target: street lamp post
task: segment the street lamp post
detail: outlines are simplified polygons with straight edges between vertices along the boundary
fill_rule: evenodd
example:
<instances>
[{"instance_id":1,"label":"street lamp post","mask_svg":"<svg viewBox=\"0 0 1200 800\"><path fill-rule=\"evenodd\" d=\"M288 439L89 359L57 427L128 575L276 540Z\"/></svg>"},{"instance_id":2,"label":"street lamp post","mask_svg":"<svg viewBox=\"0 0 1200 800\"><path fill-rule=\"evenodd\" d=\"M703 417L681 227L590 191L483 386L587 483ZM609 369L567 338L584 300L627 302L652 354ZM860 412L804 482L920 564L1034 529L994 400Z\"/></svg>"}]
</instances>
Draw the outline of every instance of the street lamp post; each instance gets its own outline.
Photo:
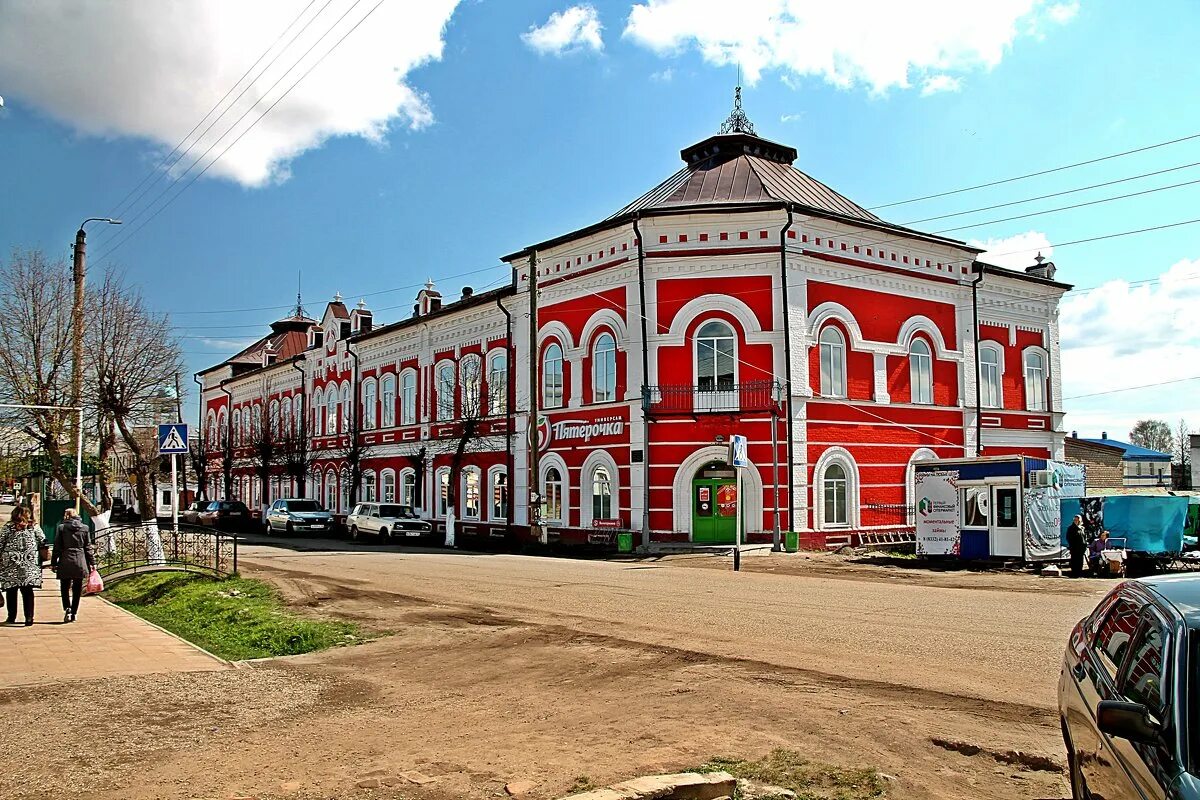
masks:
<instances>
[{"instance_id":1,"label":"street lamp post","mask_svg":"<svg viewBox=\"0 0 1200 800\"><path fill-rule=\"evenodd\" d=\"M115 225L121 224L121 220L110 218L87 218L81 224L76 234L73 255L74 298L72 311L73 363L72 368L71 405L81 409L83 405L82 399L83 377L83 357L84 300L86 269L86 236L85 227L89 222L97 221ZM83 436L83 415L81 410L76 419L75 439L80 450ZM81 484L77 479L77 490L81 490ZM77 496L77 508L80 500Z\"/></svg>"}]
</instances>

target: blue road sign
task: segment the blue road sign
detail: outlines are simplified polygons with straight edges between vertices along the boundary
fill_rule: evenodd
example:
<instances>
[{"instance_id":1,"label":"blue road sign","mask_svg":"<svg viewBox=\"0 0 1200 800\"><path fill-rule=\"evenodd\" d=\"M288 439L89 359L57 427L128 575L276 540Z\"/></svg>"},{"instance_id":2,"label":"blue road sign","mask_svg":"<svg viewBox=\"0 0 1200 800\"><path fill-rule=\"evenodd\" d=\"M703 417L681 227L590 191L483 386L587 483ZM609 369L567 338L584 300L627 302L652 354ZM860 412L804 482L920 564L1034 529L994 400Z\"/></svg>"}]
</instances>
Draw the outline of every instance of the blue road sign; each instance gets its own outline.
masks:
<instances>
[{"instance_id":1,"label":"blue road sign","mask_svg":"<svg viewBox=\"0 0 1200 800\"><path fill-rule=\"evenodd\" d=\"M748 446L748 441L746 437L742 435L732 435L730 441L730 462L733 467L749 467L749 461L747 452Z\"/></svg>"},{"instance_id":2,"label":"blue road sign","mask_svg":"<svg viewBox=\"0 0 1200 800\"><path fill-rule=\"evenodd\" d=\"M163 455L168 454L187 454L188 426L184 423L175 423L173 424L159 424L158 429L158 437L159 453Z\"/></svg>"}]
</instances>

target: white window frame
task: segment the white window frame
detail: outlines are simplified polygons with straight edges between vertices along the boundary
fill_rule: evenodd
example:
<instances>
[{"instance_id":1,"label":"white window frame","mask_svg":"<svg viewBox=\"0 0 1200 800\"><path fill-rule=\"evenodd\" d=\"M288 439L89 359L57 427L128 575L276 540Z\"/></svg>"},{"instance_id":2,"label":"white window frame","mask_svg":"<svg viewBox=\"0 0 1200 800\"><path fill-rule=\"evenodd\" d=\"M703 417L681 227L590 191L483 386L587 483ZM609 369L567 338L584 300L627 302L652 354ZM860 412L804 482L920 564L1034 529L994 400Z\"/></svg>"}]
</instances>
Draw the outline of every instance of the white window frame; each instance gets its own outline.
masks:
<instances>
[{"instance_id":1,"label":"white window frame","mask_svg":"<svg viewBox=\"0 0 1200 800\"><path fill-rule=\"evenodd\" d=\"M407 505L415 510L423 506L416 494L416 473L414 468L402 468L399 472L397 478L397 500L402 505ZM409 479L411 479L411 492L408 492ZM408 495L406 499L406 492Z\"/></svg>"},{"instance_id":2,"label":"white window frame","mask_svg":"<svg viewBox=\"0 0 1200 800\"><path fill-rule=\"evenodd\" d=\"M395 471L389 468L381 471L379 477L379 492L380 502L392 504L396 503L397 491L397 477Z\"/></svg>"},{"instance_id":3,"label":"white window frame","mask_svg":"<svg viewBox=\"0 0 1200 800\"><path fill-rule=\"evenodd\" d=\"M616 512L613 489L615 478L609 466L605 464L598 464L591 469L588 484L590 488L589 499L593 524L597 519L608 520L615 519ZM596 497L607 497L607 514L597 515ZM603 484L604 491L598 494L596 489L602 486L597 476L602 472L606 475ZM602 499L601 503L602 507L604 503Z\"/></svg>"},{"instance_id":4,"label":"white window frame","mask_svg":"<svg viewBox=\"0 0 1200 800\"><path fill-rule=\"evenodd\" d=\"M910 344L909 353L910 381L910 401L914 404L934 404L933 352L928 342L919 337L915 337Z\"/></svg>"},{"instance_id":5,"label":"white window frame","mask_svg":"<svg viewBox=\"0 0 1200 800\"><path fill-rule=\"evenodd\" d=\"M323 498L327 509L332 513L337 513L337 476L333 469L326 469L325 476Z\"/></svg>"},{"instance_id":6,"label":"white window frame","mask_svg":"<svg viewBox=\"0 0 1200 800\"><path fill-rule=\"evenodd\" d=\"M396 391L397 383L395 374L389 373L380 378L381 426L383 428L390 428L395 426L396 416Z\"/></svg>"},{"instance_id":7,"label":"white window frame","mask_svg":"<svg viewBox=\"0 0 1200 800\"><path fill-rule=\"evenodd\" d=\"M569 518L569 473L564 462L559 458L545 458L543 462L539 483L543 512L542 523L560 526L566 525ZM547 502L551 495L547 479L551 470L556 470L559 476L558 515L553 517L549 513L549 503Z\"/></svg>"},{"instance_id":8,"label":"white window frame","mask_svg":"<svg viewBox=\"0 0 1200 800\"><path fill-rule=\"evenodd\" d=\"M482 409L483 376L482 371L483 364L480 356L473 354L462 357L459 364L459 376L461 417L466 418L477 418L481 415Z\"/></svg>"},{"instance_id":9,"label":"white window frame","mask_svg":"<svg viewBox=\"0 0 1200 800\"><path fill-rule=\"evenodd\" d=\"M217 438L215 444L216 447L221 447L223 438L231 434L227 431L229 416L223 406L217 414Z\"/></svg>"},{"instance_id":10,"label":"white window frame","mask_svg":"<svg viewBox=\"0 0 1200 800\"><path fill-rule=\"evenodd\" d=\"M1025 384L1025 390L1026 410L1045 412L1048 408L1047 400L1049 391L1048 370L1048 360L1046 352L1041 347L1028 347L1023 354L1022 360ZM1037 370L1040 374L1040 378L1035 379L1034 370L1031 366L1031 358L1035 358L1040 362ZM1030 389L1036 385L1039 397L1035 398Z\"/></svg>"},{"instance_id":11,"label":"white window frame","mask_svg":"<svg viewBox=\"0 0 1200 800\"><path fill-rule=\"evenodd\" d=\"M325 410L324 401L324 394L321 388L315 388L312 396L311 407L312 414L311 433L312 436L319 436L323 435Z\"/></svg>"},{"instance_id":12,"label":"white window frame","mask_svg":"<svg viewBox=\"0 0 1200 800\"><path fill-rule=\"evenodd\" d=\"M489 499L489 520L507 521L509 505L511 501L511 490L507 478L507 468L502 464L489 468L488 473L487 495ZM496 491L499 487L498 481L504 477L504 498L503 513L497 514Z\"/></svg>"},{"instance_id":13,"label":"white window frame","mask_svg":"<svg viewBox=\"0 0 1200 800\"><path fill-rule=\"evenodd\" d=\"M341 384L340 395L341 417L340 421L341 425L340 431L347 434L351 429L351 415L353 408L350 388L351 388L350 380Z\"/></svg>"},{"instance_id":14,"label":"white window frame","mask_svg":"<svg viewBox=\"0 0 1200 800\"><path fill-rule=\"evenodd\" d=\"M272 399L268 407L268 421L270 433L273 439L277 440L281 432L280 404L278 399Z\"/></svg>"},{"instance_id":15,"label":"white window frame","mask_svg":"<svg viewBox=\"0 0 1200 800\"><path fill-rule=\"evenodd\" d=\"M417 393L418 377L415 369L409 368L402 371L400 378L401 425L413 425L417 423L418 416L417 411Z\"/></svg>"},{"instance_id":16,"label":"white window frame","mask_svg":"<svg viewBox=\"0 0 1200 800\"><path fill-rule=\"evenodd\" d=\"M242 438L241 408L235 408L232 413L232 435L231 437L233 446L242 444Z\"/></svg>"},{"instance_id":17,"label":"white window frame","mask_svg":"<svg viewBox=\"0 0 1200 800\"><path fill-rule=\"evenodd\" d=\"M326 409L324 431L324 436L333 436L337 434L340 415L338 406L339 388L336 384L332 384L326 387L325 398L326 403L325 407Z\"/></svg>"},{"instance_id":18,"label":"white window frame","mask_svg":"<svg viewBox=\"0 0 1200 800\"><path fill-rule=\"evenodd\" d=\"M845 336L839 327L828 323L820 331L818 337L820 372L820 394L826 397L847 398L847 369L848 363Z\"/></svg>"},{"instance_id":19,"label":"white window frame","mask_svg":"<svg viewBox=\"0 0 1200 800\"><path fill-rule=\"evenodd\" d=\"M557 341L552 341L543 349L541 368L543 409L555 409L565 407L567 394L565 384L565 356L563 348ZM557 375L557 385L552 385L551 380L553 375ZM552 364L556 366L553 371L549 368Z\"/></svg>"},{"instance_id":20,"label":"white window frame","mask_svg":"<svg viewBox=\"0 0 1200 800\"><path fill-rule=\"evenodd\" d=\"M362 476L362 496L359 501L374 503L378 502L378 483L377 474L371 470L364 470Z\"/></svg>"},{"instance_id":21,"label":"white window frame","mask_svg":"<svg viewBox=\"0 0 1200 800\"><path fill-rule=\"evenodd\" d=\"M979 344L977 356L979 363L980 399L982 408L1004 408L1003 387L1004 363L1004 348L996 342L984 341ZM991 363L984 360L984 353L988 353L995 357L995 362ZM990 372L994 377L994 386L991 382Z\"/></svg>"},{"instance_id":22,"label":"white window frame","mask_svg":"<svg viewBox=\"0 0 1200 800\"><path fill-rule=\"evenodd\" d=\"M377 382L375 378L368 378L363 380L361 389L362 403L362 430L373 430L376 426L377 402Z\"/></svg>"},{"instance_id":23,"label":"white window frame","mask_svg":"<svg viewBox=\"0 0 1200 800\"><path fill-rule=\"evenodd\" d=\"M617 399L617 358L616 337L610 332L605 330L596 337L592 352L592 380L593 402L597 403L612 402Z\"/></svg>"},{"instance_id":24,"label":"white window frame","mask_svg":"<svg viewBox=\"0 0 1200 800\"><path fill-rule=\"evenodd\" d=\"M293 408L292 419L295 433L298 437L303 431L304 415L304 396L302 392L293 396L292 401Z\"/></svg>"},{"instance_id":25,"label":"white window frame","mask_svg":"<svg viewBox=\"0 0 1200 800\"><path fill-rule=\"evenodd\" d=\"M842 530L858 528L860 512L859 503L860 477L857 464L850 452L843 447L830 447L818 458L814 466L813 477L813 500L814 528L818 530ZM845 522L830 522L826 520L825 503L826 473L829 467L836 464L843 469L845 477Z\"/></svg>"},{"instance_id":26,"label":"white window frame","mask_svg":"<svg viewBox=\"0 0 1200 800\"><path fill-rule=\"evenodd\" d=\"M448 499L450 467L440 467L434 471L433 491L434 495L433 500L434 516L438 518L446 518L449 507ZM442 492L445 487L445 493Z\"/></svg>"},{"instance_id":27,"label":"white window frame","mask_svg":"<svg viewBox=\"0 0 1200 800\"><path fill-rule=\"evenodd\" d=\"M442 361L434 369L435 385L435 419L439 422L454 420L456 406L454 397L457 386L457 369L452 361Z\"/></svg>"},{"instance_id":28,"label":"white window frame","mask_svg":"<svg viewBox=\"0 0 1200 800\"><path fill-rule=\"evenodd\" d=\"M472 520L481 520L482 513L483 487L481 470L477 467L469 466L463 468L461 481L460 494L463 519ZM474 481L475 508L473 514L470 509L470 484L472 477Z\"/></svg>"},{"instance_id":29,"label":"white window frame","mask_svg":"<svg viewBox=\"0 0 1200 800\"><path fill-rule=\"evenodd\" d=\"M507 354L505 350L491 352L488 357L488 407L487 411L489 415L498 415L507 413L508 374Z\"/></svg>"}]
</instances>

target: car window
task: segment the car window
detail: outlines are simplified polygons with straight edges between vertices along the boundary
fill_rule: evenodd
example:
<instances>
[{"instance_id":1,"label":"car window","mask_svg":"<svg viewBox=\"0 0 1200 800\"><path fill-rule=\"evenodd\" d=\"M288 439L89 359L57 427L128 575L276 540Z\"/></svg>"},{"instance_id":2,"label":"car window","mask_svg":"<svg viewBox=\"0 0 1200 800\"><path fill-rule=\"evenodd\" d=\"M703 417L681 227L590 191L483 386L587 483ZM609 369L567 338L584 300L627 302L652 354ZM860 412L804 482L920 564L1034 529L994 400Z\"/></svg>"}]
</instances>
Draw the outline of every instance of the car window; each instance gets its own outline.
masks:
<instances>
[{"instance_id":1,"label":"car window","mask_svg":"<svg viewBox=\"0 0 1200 800\"><path fill-rule=\"evenodd\" d=\"M207 511L217 511L221 506L220 502L215 501L208 504L206 508Z\"/></svg>"},{"instance_id":2,"label":"car window","mask_svg":"<svg viewBox=\"0 0 1200 800\"><path fill-rule=\"evenodd\" d=\"M1094 649L1102 656L1101 660L1109 672L1110 676L1114 678L1127 652L1139 622L1139 607L1129 599L1123 598L1115 603L1099 627L1093 645Z\"/></svg>"},{"instance_id":3,"label":"car window","mask_svg":"<svg viewBox=\"0 0 1200 800\"><path fill-rule=\"evenodd\" d=\"M382 505L380 508L380 515L384 517L395 518L401 518L406 516L404 507L397 505Z\"/></svg>"},{"instance_id":4,"label":"car window","mask_svg":"<svg viewBox=\"0 0 1200 800\"><path fill-rule=\"evenodd\" d=\"M1143 618L1125 673L1121 681L1120 690L1129 701L1143 704L1160 716L1165 706L1167 660L1165 654L1171 640L1165 624L1154 613L1147 613Z\"/></svg>"},{"instance_id":5,"label":"car window","mask_svg":"<svg viewBox=\"0 0 1200 800\"><path fill-rule=\"evenodd\" d=\"M290 501L283 501L286 503L288 510L295 512L316 512L321 511L319 504L314 501L308 500L294 500Z\"/></svg>"}]
</instances>

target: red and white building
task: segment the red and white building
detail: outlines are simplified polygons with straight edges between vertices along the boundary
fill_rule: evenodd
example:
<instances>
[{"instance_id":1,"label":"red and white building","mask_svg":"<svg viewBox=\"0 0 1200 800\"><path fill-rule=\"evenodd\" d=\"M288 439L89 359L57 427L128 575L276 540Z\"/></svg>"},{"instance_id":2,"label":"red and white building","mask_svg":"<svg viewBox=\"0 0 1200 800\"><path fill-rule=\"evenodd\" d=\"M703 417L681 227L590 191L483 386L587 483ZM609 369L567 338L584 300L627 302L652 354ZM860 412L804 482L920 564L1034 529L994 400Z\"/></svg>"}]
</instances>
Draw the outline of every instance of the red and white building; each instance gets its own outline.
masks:
<instances>
[{"instance_id":1,"label":"red and white building","mask_svg":"<svg viewBox=\"0 0 1200 800\"><path fill-rule=\"evenodd\" d=\"M681 170L607 219L509 254L512 285L449 300L427 284L409 318L381 326L363 306L350 310L337 298L317 321L298 315L273 323L270 336L203 373L202 412L215 485L230 462L233 492L252 506L302 492L345 514L351 505L349 461L358 461L363 477L356 499L403 502L435 521L454 511L461 536L530 537L531 440L537 443L534 483L547 536L564 542L609 541L615 530L634 530L637 543L730 541L738 497L726 459L730 435L746 435L750 442L740 506L748 541L768 541L777 527L819 547L910 524L913 462L929 458L1013 454L1062 458L1064 442L1058 324L1058 300L1070 286L1053 280L1053 264L1012 271L976 261L980 251L958 241L892 225L794 167L797 151L754 135L752 126L735 115L724 132L683 149ZM257 420L302 433L312 448L304 485L277 466L265 499L254 478L250 442ZM537 341L531 341L529 310L536 285ZM223 435L232 436L231 457L223 458Z\"/></svg>"}]
</instances>

